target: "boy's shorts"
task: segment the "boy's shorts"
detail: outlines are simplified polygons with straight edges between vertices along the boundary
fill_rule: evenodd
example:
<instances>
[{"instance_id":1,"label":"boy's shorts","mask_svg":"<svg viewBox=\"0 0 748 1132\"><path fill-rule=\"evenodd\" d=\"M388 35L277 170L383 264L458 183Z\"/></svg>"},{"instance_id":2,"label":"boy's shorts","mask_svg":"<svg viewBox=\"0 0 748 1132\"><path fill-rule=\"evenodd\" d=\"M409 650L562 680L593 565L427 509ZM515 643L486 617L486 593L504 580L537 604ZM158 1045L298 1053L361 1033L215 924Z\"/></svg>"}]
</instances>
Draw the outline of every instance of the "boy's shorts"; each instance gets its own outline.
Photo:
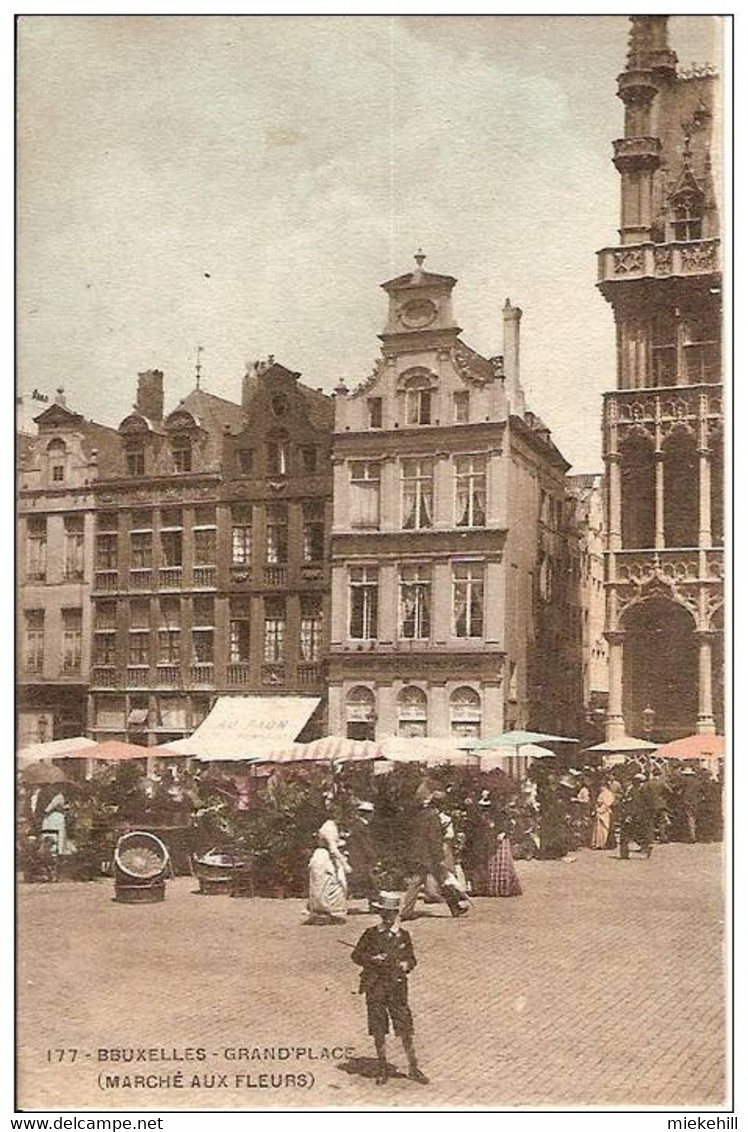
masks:
<instances>
[{"instance_id":1,"label":"boy's shorts","mask_svg":"<svg viewBox=\"0 0 748 1132\"><path fill-rule=\"evenodd\" d=\"M366 994L368 1025L368 1033L374 1037L384 1037L389 1031L389 1021L391 1018L393 1031L399 1038L412 1036L414 1027L412 1014L408 1002L408 988L407 981L403 980L392 984L385 989L376 989Z\"/></svg>"}]
</instances>

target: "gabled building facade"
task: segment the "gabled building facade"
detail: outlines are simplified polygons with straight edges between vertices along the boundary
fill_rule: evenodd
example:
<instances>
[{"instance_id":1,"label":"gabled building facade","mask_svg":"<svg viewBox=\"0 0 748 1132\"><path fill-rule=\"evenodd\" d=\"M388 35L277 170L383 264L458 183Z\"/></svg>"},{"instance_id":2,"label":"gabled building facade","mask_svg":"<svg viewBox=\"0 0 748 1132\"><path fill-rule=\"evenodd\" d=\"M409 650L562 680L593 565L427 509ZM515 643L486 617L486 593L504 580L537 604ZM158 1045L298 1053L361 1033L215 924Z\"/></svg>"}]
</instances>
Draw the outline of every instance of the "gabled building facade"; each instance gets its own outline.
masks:
<instances>
[{"instance_id":1,"label":"gabled building facade","mask_svg":"<svg viewBox=\"0 0 748 1132\"><path fill-rule=\"evenodd\" d=\"M539 658L536 650L542 585L550 587L557 547L541 547L540 516L544 505L549 530L563 519L565 463L543 422L526 410L519 372L520 310L507 302L503 312L504 355L485 359L464 343L452 309L453 277L425 271L421 252L414 270L382 285L390 301L380 357L369 380L350 393L344 385L336 391L333 458L332 597L329 694L330 730L360 738L394 734L467 737L494 736L506 727L539 722L552 698L547 687L536 687Z\"/></svg>"},{"instance_id":2,"label":"gabled building facade","mask_svg":"<svg viewBox=\"0 0 748 1132\"><path fill-rule=\"evenodd\" d=\"M618 80L618 93L625 106L625 135L614 143L614 162L621 176L620 245L598 252L599 288L614 310L618 348L615 388L605 396L603 434L607 495L606 633L610 648L608 738L645 731L658 740L723 729L723 424L719 189L711 159L719 138L718 78L709 67L679 70L675 53L668 47L667 16L632 16L628 61Z\"/></svg>"},{"instance_id":3,"label":"gabled building facade","mask_svg":"<svg viewBox=\"0 0 748 1132\"><path fill-rule=\"evenodd\" d=\"M119 737L148 746L187 737L203 722L219 693L322 691L324 668L327 512L331 483L328 455L331 415L330 399L299 384L297 375L271 363L246 376L241 405L196 388L164 417L163 374L153 370L140 375L136 409L120 424L117 470L97 484L93 613L93 665L89 726L96 739ZM311 471L312 449L318 462Z\"/></svg>"},{"instance_id":4,"label":"gabled building facade","mask_svg":"<svg viewBox=\"0 0 748 1132\"><path fill-rule=\"evenodd\" d=\"M99 475L109 473L116 459L118 440L116 431L87 420L67 407L61 388L54 403L35 418L36 436L24 435L18 447L18 634L18 747L85 734L87 697L90 675L91 606L90 599L94 568L94 485Z\"/></svg>"}]
</instances>

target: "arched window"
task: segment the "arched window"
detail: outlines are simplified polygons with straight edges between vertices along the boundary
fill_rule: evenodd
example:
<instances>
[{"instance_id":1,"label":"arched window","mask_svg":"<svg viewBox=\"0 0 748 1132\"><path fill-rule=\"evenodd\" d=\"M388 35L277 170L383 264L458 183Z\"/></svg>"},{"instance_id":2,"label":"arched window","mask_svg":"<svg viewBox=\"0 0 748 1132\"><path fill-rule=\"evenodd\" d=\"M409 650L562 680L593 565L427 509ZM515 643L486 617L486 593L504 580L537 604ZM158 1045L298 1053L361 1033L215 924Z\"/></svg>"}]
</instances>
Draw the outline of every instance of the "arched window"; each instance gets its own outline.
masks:
<instances>
[{"instance_id":1,"label":"arched window","mask_svg":"<svg viewBox=\"0 0 748 1132\"><path fill-rule=\"evenodd\" d=\"M398 732L400 736L411 737L418 737L425 736L427 732L427 694L421 689L413 685L403 688L398 697Z\"/></svg>"},{"instance_id":2,"label":"arched window","mask_svg":"<svg viewBox=\"0 0 748 1132\"><path fill-rule=\"evenodd\" d=\"M346 737L356 740L373 740L375 736L376 720L374 691L365 686L356 686L349 691L346 698Z\"/></svg>"},{"instance_id":3,"label":"arched window","mask_svg":"<svg viewBox=\"0 0 748 1132\"><path fill-rule=\"evenodd\" d=\"M432 380L428 374L416 374L408 380L405 387L406 411L406 423L410 425L426 425L432 423Z\"/></svg>"},{"instance_id":4,"label":"arched window","mask_svg":"<svg viewBox=\"0 0 748 1132\"><path fill-rule=\"evenodd\" d=\"M59 438L55 438L47 445L48 478L50 483L55 484L64 482L66 477L67 453L67 449L64 441Z\"/></svg>"},{"instance_id":5,"label":"arched window","mask_svg":"<svg viewBox=\"0 0 748 1132\"><path fill-rule=\"evenodd\" d=\"M453 691L450 698L450 722L452 736L480 737L482 716L481 699L479 693L469 686L462 686Z\"/></svg>"}]
</instances>

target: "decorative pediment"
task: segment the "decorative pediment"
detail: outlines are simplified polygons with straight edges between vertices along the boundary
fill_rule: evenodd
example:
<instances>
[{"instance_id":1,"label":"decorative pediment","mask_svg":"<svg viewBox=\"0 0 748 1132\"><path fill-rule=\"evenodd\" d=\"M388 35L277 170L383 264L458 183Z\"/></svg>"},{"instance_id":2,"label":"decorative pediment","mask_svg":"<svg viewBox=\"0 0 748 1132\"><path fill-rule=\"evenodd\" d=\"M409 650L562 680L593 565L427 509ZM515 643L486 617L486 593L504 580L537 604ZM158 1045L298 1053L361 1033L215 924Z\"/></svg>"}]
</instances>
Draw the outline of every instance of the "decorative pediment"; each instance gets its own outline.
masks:
<instances>
[{"instance_id":1,"label":"decorative pediment","mask_svg":"<svg viewBox=\"0 0 748 1132\"><path fill-rule=\"evenodd\" d=\"M186 409L178 408L167 416L164 422L165 429L169 432L186 432L195 431L200 428L200 424L196 417Z\"/></svg>"},{"instance_id":2,"label":"decorative pediment","mask_svg":"<svg viewBox=\"0 0 748 1132\"><path fill-rule=\"evenodd\" d=\"M65 406L55 403L34 418L40 432L60 427L75 428L83 421L82 415L71 411Z\"/></svg>"},{"instance_id":3,"label":"decorative pediment","mask_svg":"<svg viewBox=\"0 0 748 1132\"><path fill-rule=\"evenodd\" d=\"M134 412L126 417L120 424L118 430L121 436L136 436L149 434L151 430L151 426L147 419L138 412Z\"/></svg>"},{"instance_id":4,"label":"decorative pediment","mask_svg":"<svg viewBox=\"0 0 748 1132\"><path fill-rule=\"evenodd\" d=\"M693 199L703 204L704 193L688 162L683 164L679 175L674 184L670 189L668 196L669 204L677 204L681 198Z\"/></svg>"},{"instance_id":5,"label":"decorative pediment","mask_svg":"<svg viewBox=\"0 0 748 1132\"><path fill-rule=\"evenodd\" d=\"M438 384L438 377L434 372L425 367L411 367L404 371L399 375L397 384L399 390L412 389L435 389Z\"/></svg>"}]
</instances>

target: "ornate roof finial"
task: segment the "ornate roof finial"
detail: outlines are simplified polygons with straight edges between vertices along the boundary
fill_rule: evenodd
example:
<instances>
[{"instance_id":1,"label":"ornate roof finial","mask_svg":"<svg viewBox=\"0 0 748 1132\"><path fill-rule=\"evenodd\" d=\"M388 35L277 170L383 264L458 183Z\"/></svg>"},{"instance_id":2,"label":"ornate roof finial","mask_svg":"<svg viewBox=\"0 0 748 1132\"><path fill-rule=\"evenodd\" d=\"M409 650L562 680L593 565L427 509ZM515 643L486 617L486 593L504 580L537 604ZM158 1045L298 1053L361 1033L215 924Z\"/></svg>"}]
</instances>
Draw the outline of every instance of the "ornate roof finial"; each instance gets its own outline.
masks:
<instances>
[{"instance_id":1,"label":"ornate roof finial","mask_svg":"<svg viewBox=\"0 0 748 1132\"><path fill-rule=\"evenodd\" d=\"M423 271L423 264L425 260L426 256L421 247L420 246L417 252L414 257L416 262L418 271Z\"/></svg>"},{"instance_id":2,"label":"ornate roof finial","mask_svg":"<svg viewBox=\"0 0 748 1132\"><path fill-rule=\"evenodd\" d=\"M204 348L199 344L196 349L196 360L195 364L196 384L196 389L200 391L202 365L201 364L201 355Z\"/></svg>"}]
</instances>

